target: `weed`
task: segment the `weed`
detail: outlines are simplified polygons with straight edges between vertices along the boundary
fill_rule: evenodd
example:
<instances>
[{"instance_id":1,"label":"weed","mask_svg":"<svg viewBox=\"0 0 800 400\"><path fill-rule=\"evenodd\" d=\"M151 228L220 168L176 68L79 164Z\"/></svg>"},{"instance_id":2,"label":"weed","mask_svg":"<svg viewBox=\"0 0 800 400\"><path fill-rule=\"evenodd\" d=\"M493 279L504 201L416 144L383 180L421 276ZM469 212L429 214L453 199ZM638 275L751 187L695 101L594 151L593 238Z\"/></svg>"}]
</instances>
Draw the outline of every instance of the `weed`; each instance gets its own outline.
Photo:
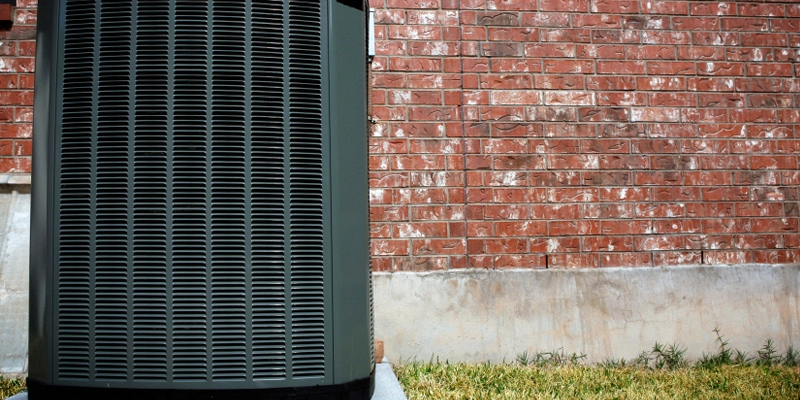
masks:
<instances>
[{"instance_id":1,"label":"weed","mask_svg":"<svg viewBox=\"0 0 800 400\"><path fill-rule=\"evenodd\" d=\"M796 367L800 366L800 354L790 345L787 350L786 354L782 357L782 365L789 367Z\"/></svg>"},{"instance_id":2,"label":"weed","mask_svg":"<svg viewBox=\"0 0 800 400\"><path fill-rule=\"evenodd\" d=\"M608 358L603 361L599 364L600 367L608 369L617 368L624 368L628 366L628 362L624 358L616 359L612 358Z\"/></svg>"},{"instance_id":3,"label":"weed","mask_svg":"<svg viewBox=\"0 0 800 400\"><path fill-rule=\"evenodd\" d=\"M718 352L715 354L708 354L704 353L697 365L699 367L709 368L733 364L735 360L733 351L728 347L729 341L724 339L723 335L722 335L718 326L713 331L717 337L715 340L718 346ZM738 358L747 359L746 354L747 353L741 354L736 350L736 356L743 356Z\"/></svg>"},{"instance_id":4,"label":"weed","mask_svg":"<svg viewBox=\"0 0 800 400\"><path fill-rule=\"evenodd\" d=\"M684 358L686 348L681 349L677 343L668 346L664 346L656 342L651 352L653 356L652 364L655 369L663 369L672 370L688 366L688 364Z\"/></svg>"},{"instance_id":5,"label":"weed","mask_svg":"<svg viewBox=\"0 0 800 400\"><path fill-rule=\"evenodd\" d=\"M646 368L650 365L651 357L650 358L651 353L646 351L641 352L636 358L631 361L631 365L637 367Z\"/></svg>"},{"instance_id":6,"label":"weed","mask_svg":"<svg viewBox=\"0 0 800 400\"><path fill-rule=\"evenodd\" d=\"M523 366L550 367L558 367L572 365L577 365L581 363L586 359L587 355L580 353L566 353L562 347L552 352L538 352L530 354L526 351L517 355L516 360L517 363Z\"/></svg>"},{"instance_id":7,"label":"weed","mask_svg":"<svg viewBox=\"0 0 800 400\"><path fill-rule=\"evenodd\" d=\"M734 363L737 364L742 365L746 365L751 363L753 359L750 357L748 357L748 353L746 352L741 351L737 349L735 352Z\"/></svg>"},{"instance_id":8,"label":"weed","mask_svg":"<svg viewBox=\"0 0 800 400\"><path fill-rule=\"evenodd\" d=\"M781 362L781 356L777 354L777 351L774 346L772 339L767 339L764 345L761 349L757 351L758 358L756 362L757 365L766 366L772 366Z\"/></svg>"},{"instance_id":9,"label":"weed","mask_svg":"<svg viewBox=\"0 0 800 400\"><path fill-rule=\"evenodd\" d=\"M524 351L524 352L517 355L516 360L517 363L523 366L527 366L531 364L531 360L529 355L527 351Z\"/></svg>"}]
</instances>

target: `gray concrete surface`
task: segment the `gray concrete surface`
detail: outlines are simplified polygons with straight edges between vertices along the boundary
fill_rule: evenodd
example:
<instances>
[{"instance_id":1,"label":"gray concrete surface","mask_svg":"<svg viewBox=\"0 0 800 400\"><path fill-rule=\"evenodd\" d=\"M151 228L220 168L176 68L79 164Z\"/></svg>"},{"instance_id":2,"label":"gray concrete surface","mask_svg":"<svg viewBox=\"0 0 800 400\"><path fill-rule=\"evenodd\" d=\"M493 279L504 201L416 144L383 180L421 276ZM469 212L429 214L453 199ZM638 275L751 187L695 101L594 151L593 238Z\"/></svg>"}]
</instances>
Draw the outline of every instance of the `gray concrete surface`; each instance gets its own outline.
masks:
<instances>
[{"instance_id":1,"label":"gray concrete surface","mask_svg":"<svg viewBox=\"0 0 800 400\"><path fill-rule=\"evenodd\" d=\"M715 349L713 328L718 327L733 347L753 353L769 338L773 339L777 348L782 351L789 345L800 348L800 266L741 265L737 266L568 270L525 270L375 274L375 338L385 342L385 356L400 363L411 359L428 360L432 355L442 360L475 362L511 360L524 351L532 352L562 349L567 352L585 353L591 363L609 358L633 358L643 351L651 349L655 342L676 343L688 348L686 356L696 358Z\"/></svg>"},{"instance_id":2,"label":"gray concrete surface","mask_svg":"<svg viewBox=\"0 0 800 400\"><path fill-rule=\"evenodd\" d=\"M27 352L28 306L28 270L30 211L30 202L29 185L6 185L7 176L0 176L0 373L24 373L26 369L25 363Z\"/></svg>"},{"instance_id":3,"label":"gray concrete surface","mask_svg":"<svg viewBox=\"0 0 800 400\"><path fill-rule=\"evenodd\" d=\"M394 373L391 365L385 357L382 363L376 365L375 384L375 390L372 397L372 400L408 400L404 393L395 374Z\"/></svg>"}]
</instances>

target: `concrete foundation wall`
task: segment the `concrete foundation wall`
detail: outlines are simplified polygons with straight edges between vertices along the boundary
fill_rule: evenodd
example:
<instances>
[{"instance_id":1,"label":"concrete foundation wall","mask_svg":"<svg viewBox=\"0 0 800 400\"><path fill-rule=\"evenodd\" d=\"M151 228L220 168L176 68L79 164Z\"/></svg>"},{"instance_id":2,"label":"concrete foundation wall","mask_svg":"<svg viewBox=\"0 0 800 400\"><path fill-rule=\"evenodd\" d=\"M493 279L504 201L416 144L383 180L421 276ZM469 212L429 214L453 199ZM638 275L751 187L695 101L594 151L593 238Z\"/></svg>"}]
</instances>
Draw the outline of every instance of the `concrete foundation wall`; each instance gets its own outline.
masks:
<instances>
[{"instance_id":1,"label":"concrete foundation wall","mask_svg":"<svg viewBox=\"0 0 800 400\"><path fill-rule=\"evenodd\" d=\"M375 303L376 339L385 341L386 356L393 361L414 359L427 360L434 355L441 360L477 362L511 360L524 351L550 351L562 348L567 352L585 352L589 361L596 362L609 358L633 358L643 351L651 349L655 342L676 343L688 348L687 357L694 358L715 350L713 328L718 327L733 347L753 353L770 337L782 352L790 345L800 346L800 265L744 265L738 266L610 269L550 270L526 270L375 274Z\"/></svg>"},{"instance_id":2,"label":"concrete foundation wall","mask_svg":"<svg viewBox=\"0 0 800 400\"><path fill-rule=\"evenodd\" d=\"M27 351L28 313L28 286L29 278L28 269L30 222L30 187L26 185L11 185L2 183L4 177L0 177L0 373L24 373Z\"/></svg>"}]
</instances>

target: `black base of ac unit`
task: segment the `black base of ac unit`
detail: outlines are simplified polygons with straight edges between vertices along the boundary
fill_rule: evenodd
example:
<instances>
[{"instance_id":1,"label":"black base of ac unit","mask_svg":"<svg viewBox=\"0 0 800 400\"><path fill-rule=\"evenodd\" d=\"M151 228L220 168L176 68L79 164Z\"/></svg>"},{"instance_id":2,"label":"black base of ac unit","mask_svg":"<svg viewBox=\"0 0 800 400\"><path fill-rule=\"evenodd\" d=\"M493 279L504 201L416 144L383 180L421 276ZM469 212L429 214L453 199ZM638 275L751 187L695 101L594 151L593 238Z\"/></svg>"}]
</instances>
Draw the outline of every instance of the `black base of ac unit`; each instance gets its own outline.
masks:
<instances>
[{"instance_id":1,"label":"black base of ac unit","mask_svg":"<svg viewBox=\"0 0 800 400\"><path fill-rule=\"evenodd\" d=\"M97 388L60 386L47 385L32 379L27 379L28 395L28 400L60 400L64 399L97 400L257 400L272 399L281 400L285 399L300 400L369 400L374 390L375 376L373 371L371 377L339 385L274 389L242 390L167 390L145 389Z\"/></svg>"}]
</instances>

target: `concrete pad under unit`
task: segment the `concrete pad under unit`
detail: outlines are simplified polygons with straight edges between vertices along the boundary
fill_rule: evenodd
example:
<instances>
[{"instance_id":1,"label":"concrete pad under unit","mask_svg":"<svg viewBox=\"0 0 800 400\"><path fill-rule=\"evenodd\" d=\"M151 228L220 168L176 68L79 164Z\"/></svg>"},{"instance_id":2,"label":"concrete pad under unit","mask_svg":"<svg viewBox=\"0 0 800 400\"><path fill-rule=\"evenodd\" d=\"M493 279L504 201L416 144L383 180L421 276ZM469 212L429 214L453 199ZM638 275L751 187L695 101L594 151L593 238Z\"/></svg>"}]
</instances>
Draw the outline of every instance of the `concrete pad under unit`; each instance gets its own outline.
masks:
<instances>
[{"instance_id":1,"label":"concrete pad under unit","mask_svg":"<svg viewBox=\"0 0 800 400\"><path fill-rule=\"evenodd\" d=\"M391 364L384 358L383 362L376 365L375 384L375 390L372 397L372 400L407 400L407 399L392 368Z\"/></svg>"},{"instance_id":2,"label":"concrete pad under unit","mask_svg":"<svg viewBox=\"0 0 800 400\"><path fill-rule=\"evenodd\" d=\"M633 358L645 350L651 350L656 341L667 344L677 343L688 349L686 356L693 360L717 349L713 329L717 326L733 348L755 353L769 337L780 352L789 346L800 347L800 265L740 265L735 266L694 266L663 268L567 269L531 270L457 271L419 273L375 273L374 280L376 339L385 341L387 358L401 362L412 360L427 361L433 356L441 360L472 362L513 360L524 351L535 352L559 350L586 354L588 362L599 362L609 358Z\"/></svg>"}]
</instances>

